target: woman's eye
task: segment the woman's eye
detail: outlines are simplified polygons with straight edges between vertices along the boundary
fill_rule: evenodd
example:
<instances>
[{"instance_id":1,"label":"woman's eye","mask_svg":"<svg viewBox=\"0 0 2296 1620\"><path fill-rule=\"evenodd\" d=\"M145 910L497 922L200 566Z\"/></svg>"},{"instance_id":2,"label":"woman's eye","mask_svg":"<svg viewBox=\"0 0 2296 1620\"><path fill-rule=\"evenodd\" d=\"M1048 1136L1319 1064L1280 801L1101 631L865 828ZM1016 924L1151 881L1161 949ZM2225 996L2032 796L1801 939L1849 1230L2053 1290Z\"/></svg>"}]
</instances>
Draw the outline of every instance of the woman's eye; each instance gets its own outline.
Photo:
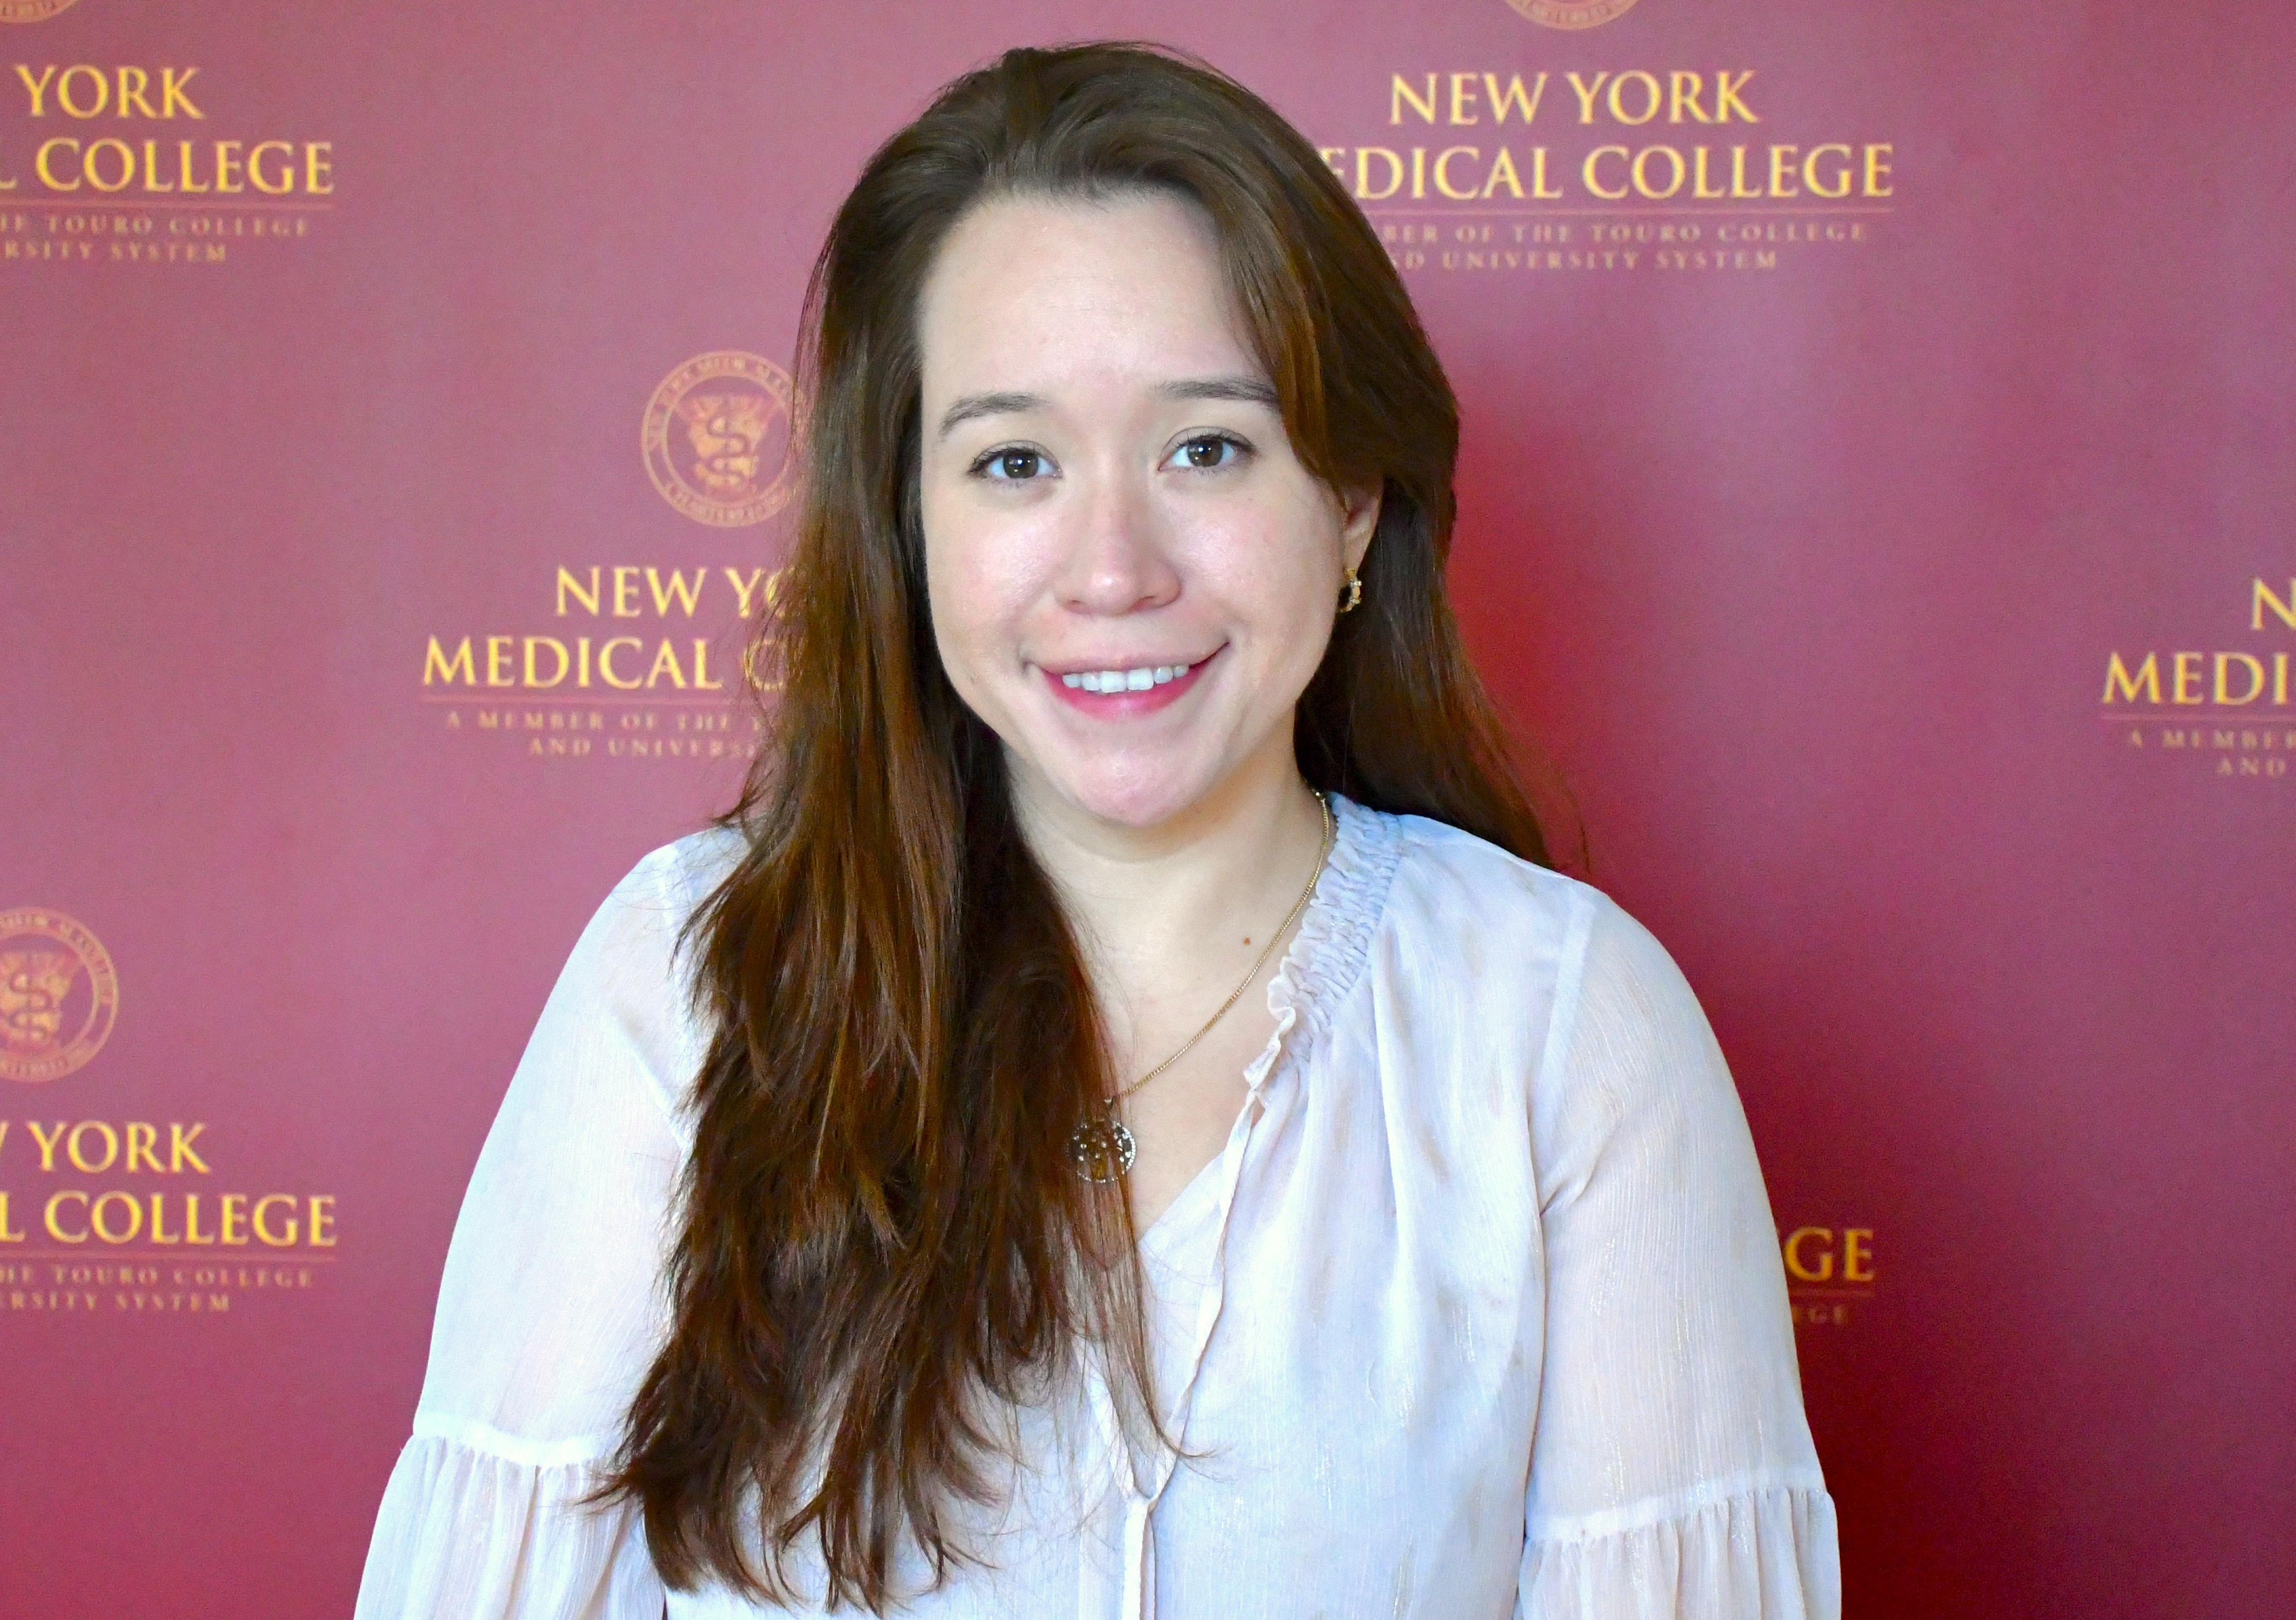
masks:
<instances>
[{"instance_id":1,"label":"woman's eye","mask_svg":"<svg viewBox=\"0 0 2296 1620\"><path fill-rule=\"evenodd\" d=\"M1009 448L992 452L976 464L976 471L989 479L1003 481L1023 481L1039 477L1045 470L1046 459L1039 452L1021 448Z\"/></svg>"},{"instance_id":2,"label":"woman's eye","mask_svg":"<svg viewBox=\"0 0 2296 1620\"><path fill-rule=\"evenodd\" d=\"M1237 440L1224 435L1208 435L1188 440L1178 447L1168 464L1193 470L1214 470L1235 464L1246 452L1246 446Z\"/></svg>"}]
</instances>

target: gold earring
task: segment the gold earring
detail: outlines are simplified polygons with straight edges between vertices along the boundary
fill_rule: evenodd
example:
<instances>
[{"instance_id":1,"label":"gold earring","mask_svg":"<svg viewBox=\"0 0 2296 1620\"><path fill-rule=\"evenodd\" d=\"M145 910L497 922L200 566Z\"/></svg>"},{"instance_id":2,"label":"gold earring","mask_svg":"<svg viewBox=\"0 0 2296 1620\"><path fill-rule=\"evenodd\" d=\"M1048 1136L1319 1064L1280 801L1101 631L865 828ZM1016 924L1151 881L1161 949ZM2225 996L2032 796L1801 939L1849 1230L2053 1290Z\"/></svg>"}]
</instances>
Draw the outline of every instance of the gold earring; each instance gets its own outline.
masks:
<instances>
[{"instance_id":1,"label":"gold earring","mask_svg":"<svg viewBox=\"0 0 2296 1620\"><path fill-rule=\"evenodd\" d=\"M1352 610L1359 605L1363 592L1362 583L1354 566L1347 566L1345 569L1345 595L1338 610L1339 613L1343 614Z\"/></svg>"}]
</instances>

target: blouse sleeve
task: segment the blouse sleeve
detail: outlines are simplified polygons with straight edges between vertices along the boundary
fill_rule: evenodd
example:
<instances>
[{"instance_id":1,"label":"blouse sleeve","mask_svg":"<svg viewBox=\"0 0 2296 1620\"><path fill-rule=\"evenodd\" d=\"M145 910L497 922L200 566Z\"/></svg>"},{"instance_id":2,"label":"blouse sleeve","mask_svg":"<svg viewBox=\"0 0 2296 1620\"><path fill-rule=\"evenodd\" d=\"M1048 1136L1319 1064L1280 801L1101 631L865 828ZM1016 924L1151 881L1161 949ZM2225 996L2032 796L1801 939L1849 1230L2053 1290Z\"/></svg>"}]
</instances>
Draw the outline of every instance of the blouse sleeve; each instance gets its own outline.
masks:
<instances>
[{"instance_id":1,"label":"blouse sleeve","mask_svg":"<svg viewBox=\"0 0 2296 1620\"><path fill-rule=\"evenodd\" d=\"M1685 977L1656 940L1612 903L1595 897L1578 953L1567 953L1547 1060L1534 1092L1534 1138L1547 1267L1546 1339L1541 1402L1531 1463L1517 1620L1838 1620L1841 1599L1835 1521L1804 1414L1783 1266L1751 1139L1724 1059Z\"/></svg>"},{"instance_id":2,"label":"blouse sleeve","mask_svg":"<svg viewBox=\"0 0 2296 1620\"><path fill-rule=\"evenodd\" d=\"M699 1058L671 955L684 912L674 892L675 846L649 856L612 893L581 936L545 1006L479 1158L446 1261L424 1385L412 1429L381 1501L357 1607L361 1620L659 1620L665 1601L632 1506L584 1506L600 1461L616 1448L619 1419L668 1329L661 1280L669 1204L684 1155L673 1109Z\"/></svg>"}]
</instances>

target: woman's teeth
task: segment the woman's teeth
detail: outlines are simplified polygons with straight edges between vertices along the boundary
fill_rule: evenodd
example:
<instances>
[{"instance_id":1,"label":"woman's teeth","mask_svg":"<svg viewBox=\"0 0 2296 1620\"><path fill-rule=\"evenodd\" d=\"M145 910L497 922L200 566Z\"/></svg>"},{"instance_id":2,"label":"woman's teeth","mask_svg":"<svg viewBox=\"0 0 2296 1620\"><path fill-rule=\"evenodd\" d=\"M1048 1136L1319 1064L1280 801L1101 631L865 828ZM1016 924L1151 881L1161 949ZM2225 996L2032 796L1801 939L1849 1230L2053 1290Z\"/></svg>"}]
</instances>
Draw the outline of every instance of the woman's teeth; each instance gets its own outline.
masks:
<instances>
[{"instance_id":1,"label":"woman's teeth","mask_svg":"<svg viewBox=\"0 0 2296 1620\"><path fill-rule=\"evenodd\" d=\"M1191 665L1144 667L1127 670L1111 670L1068 674L1062 676L1064 686L1096 692L1109 692L1147 690L1155 685L1166 683L1188 672Z\"/></svg>"}]
</instances>

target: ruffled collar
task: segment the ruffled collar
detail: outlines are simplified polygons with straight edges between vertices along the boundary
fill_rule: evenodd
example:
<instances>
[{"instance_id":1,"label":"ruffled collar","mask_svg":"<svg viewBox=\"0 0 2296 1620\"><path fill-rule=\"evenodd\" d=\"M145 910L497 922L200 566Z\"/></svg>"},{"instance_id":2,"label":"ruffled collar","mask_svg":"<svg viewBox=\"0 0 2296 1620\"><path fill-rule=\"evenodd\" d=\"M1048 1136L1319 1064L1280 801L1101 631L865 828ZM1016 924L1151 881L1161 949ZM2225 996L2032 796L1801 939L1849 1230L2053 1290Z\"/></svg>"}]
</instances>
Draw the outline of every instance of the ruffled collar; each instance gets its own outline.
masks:
<instances>
[{"instance_id":1,"label":"ruffled collar","mask_svg":"<svg viewBox=\"0 0 2296 1620\"><path fill-rule=\"evenodd\" d=\"M1369 942L1384 907L1399 855L1400 841L1395 818L1333 792L1328 795L1336 823L1334 843L1299 927L1267 989L1267 1006L1276 1023L1267 1046L1243 1074L1248 1087L1256 1094L1283 1059L1296 1066L1330 1033L1332 1011L1358 980L1367 957Z\"/></svg>"}]
</instances>

